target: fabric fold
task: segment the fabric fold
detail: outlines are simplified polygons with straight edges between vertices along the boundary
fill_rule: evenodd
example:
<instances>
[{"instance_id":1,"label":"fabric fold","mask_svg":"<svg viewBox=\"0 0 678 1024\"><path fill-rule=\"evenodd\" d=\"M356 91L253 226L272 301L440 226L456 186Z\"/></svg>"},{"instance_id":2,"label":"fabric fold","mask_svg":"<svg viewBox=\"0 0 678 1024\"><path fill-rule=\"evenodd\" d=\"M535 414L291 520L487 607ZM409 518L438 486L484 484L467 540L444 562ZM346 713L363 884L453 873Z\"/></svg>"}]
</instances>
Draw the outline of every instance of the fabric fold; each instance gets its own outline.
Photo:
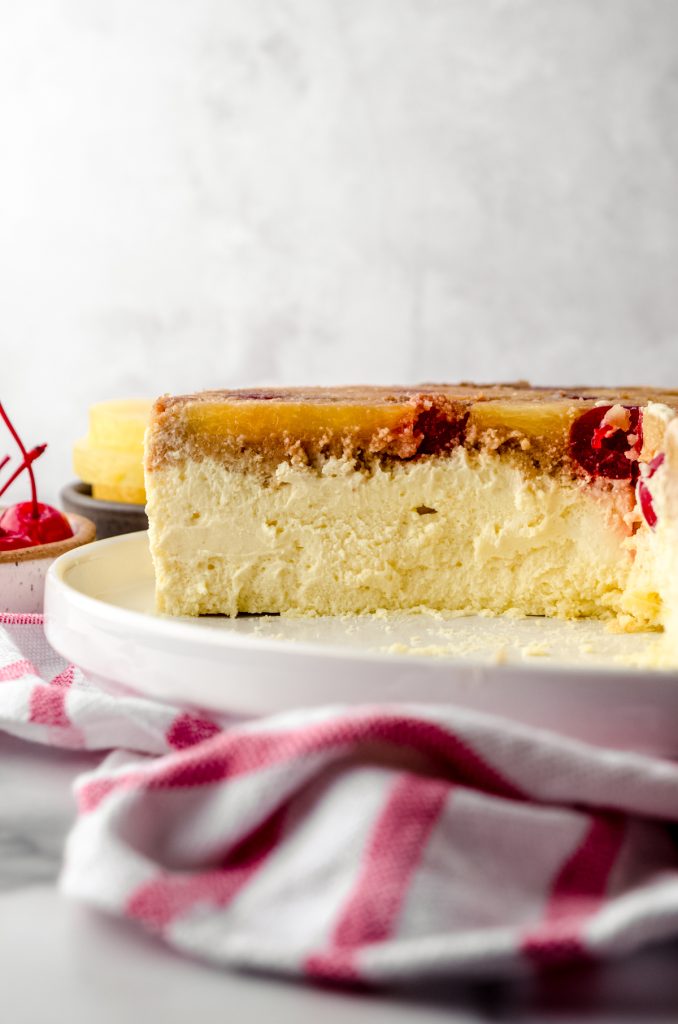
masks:
<instances>
[{"instance_id":1,"label":"fabric fold","mask_svg":"<svg viewBox=\"0 0 678 1024\"><path fill-rule=\"evenodd\" d=\"M76 783L77 818L67 842L61 883L64 893L150 930L174 948L214 963L337 983L390 985L437 977L496 977L616 957L678 934L678 765L647 756L602 749L460 708L410 705L302 710L249 721L214 717L130 696L113 696L49 649L40 622L5 616L0 625L0 725L7 731L53 745L116 750Z\"/></svg>"}]
</instances>

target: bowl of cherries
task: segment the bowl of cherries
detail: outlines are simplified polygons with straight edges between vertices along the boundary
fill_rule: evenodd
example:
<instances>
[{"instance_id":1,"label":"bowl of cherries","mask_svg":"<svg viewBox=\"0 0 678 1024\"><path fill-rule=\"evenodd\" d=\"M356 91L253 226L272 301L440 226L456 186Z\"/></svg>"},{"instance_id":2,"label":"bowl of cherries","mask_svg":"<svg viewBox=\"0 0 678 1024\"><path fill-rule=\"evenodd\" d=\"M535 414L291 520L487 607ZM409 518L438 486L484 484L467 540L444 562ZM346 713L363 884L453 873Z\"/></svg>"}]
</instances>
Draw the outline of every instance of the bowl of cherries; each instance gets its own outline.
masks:
<instances>
[{"instance_id":1,"label":"bowl of cherries","mask_svg":"<svg viewBox=\"0 0 678 1024\"><path fill-rule=\"evenodd\" d=\"M18 465L14 467L10 455L0 456L0 498L16 479L26 472L30 485L30 499L16 504L0 508L0 613L42 613L45 576L49 565L64 552L95 539L95 526L90 520L75 514L66 515L54 507L39 501L33 465L48 446L43 444L27 450L0 402L0 419L6 427L17 448Z\"/></svg>"}]
</instances>

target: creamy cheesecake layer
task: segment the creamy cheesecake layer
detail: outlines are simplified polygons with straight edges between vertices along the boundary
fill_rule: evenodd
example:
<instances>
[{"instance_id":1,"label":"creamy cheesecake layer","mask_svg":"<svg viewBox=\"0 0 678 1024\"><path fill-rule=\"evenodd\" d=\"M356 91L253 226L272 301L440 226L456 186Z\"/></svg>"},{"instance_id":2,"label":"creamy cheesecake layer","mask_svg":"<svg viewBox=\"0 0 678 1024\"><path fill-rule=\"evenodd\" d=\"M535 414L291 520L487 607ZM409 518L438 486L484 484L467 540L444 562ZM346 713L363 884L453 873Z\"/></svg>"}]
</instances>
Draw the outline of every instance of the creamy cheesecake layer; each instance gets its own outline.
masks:
<instances>
[{"instance_id":1,"label":"creamy cheesecake layer","mask_svg":"<svg viewBox=\"0 0 678 1024\"><path fill-rule=\"evenodd\" d=\"M650 650L650 662L660 667L678 665L678 420L671 417L670 410L658 408L655 417L664 419L665 432L662 442L662 453L655 461L656 468L649 475L645 472L641 479L650 497L650 518L655 520L653 527L639 532L637 553L631 579L630 595L632 595L634 579L641 577L651 582L658 594L660 609L659 615L664 632L660 642Z\"/></svg>"},{"instance_id":2,"label":"creamy cheesecake layer","mask_svg":"<svg viewBox=\"0 0 678 1024\"><path fill-rule=\"evenodd\" d=\"M271 476L242 471L220 458L168 459L147 470L148 512L159 610L172 614L303 613L336 614L424 607L445 610L506 612L567 617L625 615L629 624L657 625L657 603L637 576L634 600L624 602L634 563L635 540L631 535L633 492L626 481L586 481L525 470L519 460L458 447L444 456L358 468L352 459L330 458L318 469L282 461Z\"/></svg>"},{"instance_id":3,"label":"creamy cheesecake layer","mask_svg":"<svg viewBox=\"0 0 678 1024\"><path fill-rule=\"evenodd\" d=\"M678 663L678 420L673 420L667 431L665 447L665 461L657 474L660 494L655 497L658 517L657 531L660 548L660 559L663 571L663 591L665 606L663 612L663 622L666 633L665 642L665 650L669 661L674 665Z\"/></svg>"}]
</instances>

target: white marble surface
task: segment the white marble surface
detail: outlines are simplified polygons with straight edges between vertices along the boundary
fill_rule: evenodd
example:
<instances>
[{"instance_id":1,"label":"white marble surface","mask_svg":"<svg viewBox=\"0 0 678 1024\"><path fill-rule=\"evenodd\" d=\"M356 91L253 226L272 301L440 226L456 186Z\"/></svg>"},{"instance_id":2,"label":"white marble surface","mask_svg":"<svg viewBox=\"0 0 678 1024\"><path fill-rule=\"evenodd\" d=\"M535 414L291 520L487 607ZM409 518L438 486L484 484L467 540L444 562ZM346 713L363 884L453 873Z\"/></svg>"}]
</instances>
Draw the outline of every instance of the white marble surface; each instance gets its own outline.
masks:
<instances>
[{"instance_id":1,"label":"white marble surface","mask_svg":"<svg viewBox=\"0 0 678 1024\"><path fill-rule=\"evenodd\" d=\"M123 1020L161 1020L166 1024L185 1024L186 1019L208 1023L229 1019L297 1024L322 1020L328 1024L433 1024L438 1021L466 1024L495 1021L555 1024L586 1021L599 1024L670 1024L678 1012L678 979L675 968L678 945L664 947L598 975L566 975L548 987L500 985L373 996L317 990L265 978L223 973L181 958L135 928L64 900L56 889L62 843L73 815L70 785L75 775L96 763L97 755L58 752L0 735L0 987L3 1020L11 1024L42 1024L46 1020L68 1019L73 1024L116 1024Z\"/></svg>"},{"instance_id":2,"label":"white marble surface","mask_svg":"<svg viewBox=\"0 0 678 1024\"><path fill-rule=\"evenodd\" d=\"M678 4L671 0L122 0L0 0L0 390L30 443L51 442L39 470L48 497L69 477L71 442L85 430L87 405L97 399L207 387L270 383L530 377L537 383L677 382L674 352L678 328Z\"/></svg>"}]
</instances>

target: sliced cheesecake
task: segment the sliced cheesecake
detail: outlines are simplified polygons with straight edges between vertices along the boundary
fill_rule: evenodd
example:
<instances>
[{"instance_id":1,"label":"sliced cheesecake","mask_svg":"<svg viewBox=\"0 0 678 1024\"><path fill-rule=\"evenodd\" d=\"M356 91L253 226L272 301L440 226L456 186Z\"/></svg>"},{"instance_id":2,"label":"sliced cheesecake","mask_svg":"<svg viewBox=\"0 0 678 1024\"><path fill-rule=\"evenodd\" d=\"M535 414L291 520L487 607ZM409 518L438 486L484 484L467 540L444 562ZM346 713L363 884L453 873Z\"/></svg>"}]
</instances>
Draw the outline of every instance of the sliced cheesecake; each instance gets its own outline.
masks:
<instances>
[{"instance_id":1,"label":"sliced cheesecake","mask_svg":"<svg viewBox=\"0 0 678 1024\"><path fill-rule=\"evenodd\" d=\"M527 386L464 386L366 387L206 392L156 401L146 437L145 471L151 550L155 566L158 610L175 615L258 613L342 614L419 608L569 617L615 617L624 628L656 628L663 619L662 591L668 585L657 567L663 483L669 472L662 460L667 430L678 409L678 391L627 389L538 389Z\"/></svg>"}]
</instances>

